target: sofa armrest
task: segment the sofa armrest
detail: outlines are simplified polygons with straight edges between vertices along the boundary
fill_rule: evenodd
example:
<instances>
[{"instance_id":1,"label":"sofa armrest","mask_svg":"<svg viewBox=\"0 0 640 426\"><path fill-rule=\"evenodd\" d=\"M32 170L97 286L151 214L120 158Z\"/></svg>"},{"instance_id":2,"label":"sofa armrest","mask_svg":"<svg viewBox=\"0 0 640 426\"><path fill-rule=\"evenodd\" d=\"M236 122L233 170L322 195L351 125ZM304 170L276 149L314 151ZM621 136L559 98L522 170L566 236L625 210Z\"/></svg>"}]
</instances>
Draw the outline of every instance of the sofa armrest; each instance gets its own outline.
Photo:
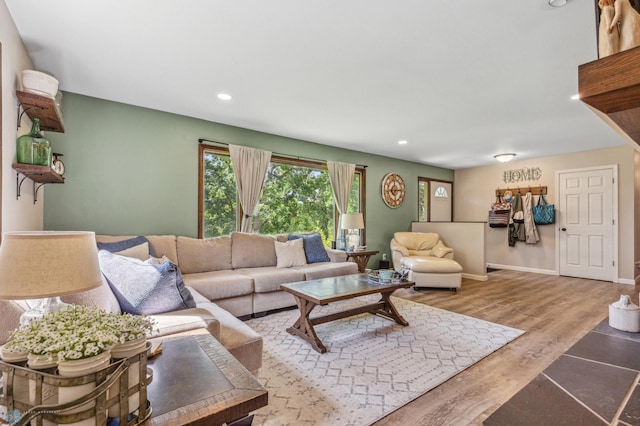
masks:
<instances>
[{"instance_id":1,"label":"sofa armrest","mask_svg":"<svg viewBox=\"0 0 640 426\"><path fill-rule=\"evenodd\" d=\"M201 308L191 308L160 314L150 315L156 322L152 335L152 337L160 337L192 330L203 328L207 329L212 336L219 340L220 338L220 323L208 310Z\"/></svg>"},{"instance_id":2,"label":"sofa armrest","mask_svg":"<svg viewBox=\"0 0 640 426\"><path fill-rule=\"evenodd\" d=\"M326 248L326 251L329 257L331 262L346 262L347 260L347 256L345 251L344 250L340 250L328 248Z\"/></svg>"}]
</instances>

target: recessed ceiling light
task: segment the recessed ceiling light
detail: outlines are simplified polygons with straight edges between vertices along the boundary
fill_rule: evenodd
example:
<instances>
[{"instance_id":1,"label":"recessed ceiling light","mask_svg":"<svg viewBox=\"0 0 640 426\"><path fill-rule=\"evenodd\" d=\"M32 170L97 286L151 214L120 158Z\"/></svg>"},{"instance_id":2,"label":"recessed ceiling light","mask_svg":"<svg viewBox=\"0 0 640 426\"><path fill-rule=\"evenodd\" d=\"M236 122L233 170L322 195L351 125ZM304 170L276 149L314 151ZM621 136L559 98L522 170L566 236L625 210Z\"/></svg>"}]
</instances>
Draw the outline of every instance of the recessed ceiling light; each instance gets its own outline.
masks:
<instances>
[{"instance_id":1,"label":"recessed ceiling light","mask_svg":"<svg viewBox=\"0 0 640 426\"><path fill-rule=\"evenodd\" d=\"M232 96L228 94L224 93L220 93L217 95L218 99L219 99L227 101L232 99Z\"/></svg>"},{"instance_id":2,"label":"recessed ceiling light","mask_svg":"<svg viewBox=\"0 0 640 426\"><path fill-rule=\"evenodd\" d=\"M561 7L566 5L567 1L568 0L548 0L548 4L553 7Z\"/></svg>"},{"instance_id":3,"label":"recessed ceiling light","mask_svg":"<svg viewBox=\"0 0 640 426\"><path fill-rule=\"evenodd\" d=\"M575 94L569 99L574 100L578 100L580 99L580 95L579 94Z\"/></svg>"},{"instance_id":4,"label":"recessed ceiling light","mask_svg":"<svg viewBox=\"0 0 640 426\"><path fill-rule=\"evenodd\" d=\"M398 143L400 145L404 145L408 143L408 141L406 140L399 140Z\"/></svg>"}]
</instances>

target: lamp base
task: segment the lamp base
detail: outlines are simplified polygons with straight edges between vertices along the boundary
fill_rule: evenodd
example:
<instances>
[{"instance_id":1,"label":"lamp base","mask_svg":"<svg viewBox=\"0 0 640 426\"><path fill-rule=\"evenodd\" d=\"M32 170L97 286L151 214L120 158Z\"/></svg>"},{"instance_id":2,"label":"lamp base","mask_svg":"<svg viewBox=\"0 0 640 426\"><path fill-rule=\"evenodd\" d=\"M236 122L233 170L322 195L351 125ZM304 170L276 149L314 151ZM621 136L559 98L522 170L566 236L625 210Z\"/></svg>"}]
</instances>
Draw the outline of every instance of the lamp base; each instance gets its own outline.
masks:
<instances>
[{"instance_id":1,"label":"lamp base","mask_svg":"<svg viewBox=\"0 0 640 426\"><path fill-rule=\"evenodd\" d=\"M31 320L40 318L44 316L48 313L57 311L70 305L69 304L62 302L59 297L51 297L49 298L43 299L41 303L36 307L26 311L20 316L20 324L28 324Z\"/></svg>"}]
</instances>

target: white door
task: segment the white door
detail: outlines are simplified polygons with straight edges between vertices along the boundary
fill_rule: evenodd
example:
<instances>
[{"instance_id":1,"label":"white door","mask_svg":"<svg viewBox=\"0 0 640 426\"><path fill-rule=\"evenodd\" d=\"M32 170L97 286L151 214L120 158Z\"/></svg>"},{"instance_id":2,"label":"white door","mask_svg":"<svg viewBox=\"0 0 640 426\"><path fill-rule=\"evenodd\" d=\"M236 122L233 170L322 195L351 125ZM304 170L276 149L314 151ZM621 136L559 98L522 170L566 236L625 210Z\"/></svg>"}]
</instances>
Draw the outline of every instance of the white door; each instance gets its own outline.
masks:
<instances>
[{"instance_id":1,"label":"white door","mask_svg":"<svg viewBox=\"0 0 640 426\"><path fill-rule=\"evenodd\" d=\"M617 188L614 179L617 174L617 166L604 166L600 168L595 168L558 172L558 196L557 215L559 258L559 271L561 275L611 281L617 281L617 268L615 264L614 241L614 201L617 202Z\"/></svg>"},{"instance_id":2,"label":"white door","mask_svg":"<svg viewBox=\"0 0 640 426\"><path fill-rule=\"evenodd\" d=\"M430 181L430 200L429 204L430 212L429 220L432 222L452 222L452 183L448 182L434 181Z\"/></svg>"}]
</instances>

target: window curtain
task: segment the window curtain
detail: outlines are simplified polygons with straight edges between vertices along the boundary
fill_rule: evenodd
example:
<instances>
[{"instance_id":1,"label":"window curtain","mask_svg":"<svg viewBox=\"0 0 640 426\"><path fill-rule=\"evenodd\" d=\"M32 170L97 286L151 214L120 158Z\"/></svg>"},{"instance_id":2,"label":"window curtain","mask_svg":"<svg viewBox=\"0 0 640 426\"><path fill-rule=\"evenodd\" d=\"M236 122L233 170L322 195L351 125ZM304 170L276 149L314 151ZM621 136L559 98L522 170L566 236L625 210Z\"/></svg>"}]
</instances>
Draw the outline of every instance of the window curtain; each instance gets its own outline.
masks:
<instances>
[{"instance_id":1,"label":"window curtain","mask_svg":"<svg viewBox=\"0 0 640 426\"><path fill-rule=\"evenodd\" d=\"M328 161L327 165L335 203L341 218L342 214L347 213L350 192L355 171L355 164L346 163L340 162ZM336 237L338 237L340 230L340 223L336 228Z\"/></svg>"},{"instance_id":2,"label":"window curtain","mask_svg":"<svg viewBox=\"0 0 640 426\"><path fill-rule=\"evenodd\" d=\"M236 180L237 194L244 214L242 218L241 229L242 232L251 232L253 216L257 205L271 156L271 152L242 146L229 145L229 150L233 169Z\"/></svg>"}]
</instances>

